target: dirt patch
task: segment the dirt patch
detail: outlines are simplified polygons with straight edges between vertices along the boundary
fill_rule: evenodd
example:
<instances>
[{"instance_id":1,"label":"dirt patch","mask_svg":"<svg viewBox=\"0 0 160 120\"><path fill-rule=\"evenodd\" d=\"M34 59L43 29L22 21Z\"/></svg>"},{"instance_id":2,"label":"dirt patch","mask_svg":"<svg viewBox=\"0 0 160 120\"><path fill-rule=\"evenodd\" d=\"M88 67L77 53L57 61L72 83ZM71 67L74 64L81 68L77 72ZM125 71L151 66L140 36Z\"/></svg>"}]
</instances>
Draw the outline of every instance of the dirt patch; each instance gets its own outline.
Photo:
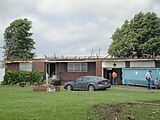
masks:
<instances>
[{"instance_id":1,"label":"dirt patch","mask_svg":"<svg viewBox=\"0 0 160 120\"><path fill-rule=\"evenodd\" d=\"M131 108L136 105L139 104L160 104L160 100L154 100L152 101L138 102L124 103L112 105L103 105L105 104L95 105L93 106L88 114L88 120L135 120L135 119L134 115L130 114L130 108ZM123 112L124 109L127 109L128 110L127 114L124 115Z\"/></svg>"},{"instance_id":2,"label":"dirt patch","mask_svg":"<svg viewBox=\"0 0 160 120\"><path fill-rule=\"evenodd\" d=\"M151 101L146 101L146 103L154 103L157 104L155 103L160 104L160 100L153 100Z\"/></svg>"}]
</instances>

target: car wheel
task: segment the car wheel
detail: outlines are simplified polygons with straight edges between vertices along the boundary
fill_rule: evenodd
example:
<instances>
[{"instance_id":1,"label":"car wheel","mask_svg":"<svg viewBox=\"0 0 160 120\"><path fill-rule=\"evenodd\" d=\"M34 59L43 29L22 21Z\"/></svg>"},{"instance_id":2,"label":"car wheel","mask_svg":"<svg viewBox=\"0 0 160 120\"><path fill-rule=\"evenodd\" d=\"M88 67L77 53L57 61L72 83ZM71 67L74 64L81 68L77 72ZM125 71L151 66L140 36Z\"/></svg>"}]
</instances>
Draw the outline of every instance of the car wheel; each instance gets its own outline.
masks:
<instances>
[{"instance_id":1,"label":"car wheel","mask_svg":"<svg viewBox=\"0 0 160 120\"><path fill-rule=\"evenodd\" d=\"M95 89L94 85L89 85L88 90L90 91L94 91Z\"/></svg>"},{"instance_id":2,"label":"car wheel","mask_svg":"<svg viewBox=\"0 0 160 120\"><path fill-rule=\"evenodd\" d=\"M104 91L108 89L106 88L102 90L104 90Z\"/></svg>"},{"instance_id":3,"label":"car wheel","mask_svg":"<svg viewBox=\"0 0 160 120\"><path fill-rule=\"evenodd\" d=\"M71 85L67 85L66 89L69 91L73 90L72 89L72 86Z\"/></svg>"}]
</instances>

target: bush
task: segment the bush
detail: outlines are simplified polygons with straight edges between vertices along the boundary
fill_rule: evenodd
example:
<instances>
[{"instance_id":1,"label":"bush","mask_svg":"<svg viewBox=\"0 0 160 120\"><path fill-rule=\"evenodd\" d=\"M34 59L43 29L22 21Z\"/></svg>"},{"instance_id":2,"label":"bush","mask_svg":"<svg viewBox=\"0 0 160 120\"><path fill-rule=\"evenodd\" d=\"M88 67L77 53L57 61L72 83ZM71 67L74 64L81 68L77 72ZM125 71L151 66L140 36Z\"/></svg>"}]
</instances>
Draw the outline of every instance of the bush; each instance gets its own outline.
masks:
<instances>
[{"instance_id":1,"label":"bush","mask_svg":"<svg viewBox=\"0 0 160 120\"><path fill-rule=\"evenodd\" d=\"M20 83L17 83L16 86L20 86Z\"/></svg>"},{"instance_id":2,"label":"bush","mask_svg":"<svg viewBox=\"0 0 160 120\"><path fill-rule=\"evenodd\" d=\"M29 82L31 85L36 84L42 84L43 80L43 73L39 72L35 72L21 71L8 71L5 73L4 80L3 82L2 80L2 84L5 85L14 85L21 82L27 82L25 83Z\"/></svg>"},{"instance_id":3,"label":"bush","mask_svg":"<svg viewBox=\"0 0 160 120\"><path fill-rule=\"evenodd\" d=\"M61 80L58 76L54 76L50 78L49 81L51 85L61 85Z\"/></svg>"}]
</instances>

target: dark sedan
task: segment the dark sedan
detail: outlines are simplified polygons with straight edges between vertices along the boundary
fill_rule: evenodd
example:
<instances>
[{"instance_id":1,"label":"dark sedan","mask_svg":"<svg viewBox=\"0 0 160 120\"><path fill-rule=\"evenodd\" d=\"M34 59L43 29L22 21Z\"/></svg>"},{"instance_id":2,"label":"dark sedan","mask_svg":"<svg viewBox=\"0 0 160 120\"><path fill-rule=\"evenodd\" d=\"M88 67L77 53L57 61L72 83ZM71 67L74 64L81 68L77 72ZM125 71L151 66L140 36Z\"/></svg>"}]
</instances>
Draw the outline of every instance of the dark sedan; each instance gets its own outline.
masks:
<instances>
[{"instance_id":1,"label":"dark sedan","mask_svg":"<svg viewBox=\"0 0 160 120\"><path fill-rule=\"evenodd\" d=\"M67 91L76 90L87 90L91 91L98 90L106 90L106 89L111 87L110 80L100 77L96 76L84 76L80 77L73 81L68 82L64 84L64 89L69 90Z\"/></svg>"}]
</instances>

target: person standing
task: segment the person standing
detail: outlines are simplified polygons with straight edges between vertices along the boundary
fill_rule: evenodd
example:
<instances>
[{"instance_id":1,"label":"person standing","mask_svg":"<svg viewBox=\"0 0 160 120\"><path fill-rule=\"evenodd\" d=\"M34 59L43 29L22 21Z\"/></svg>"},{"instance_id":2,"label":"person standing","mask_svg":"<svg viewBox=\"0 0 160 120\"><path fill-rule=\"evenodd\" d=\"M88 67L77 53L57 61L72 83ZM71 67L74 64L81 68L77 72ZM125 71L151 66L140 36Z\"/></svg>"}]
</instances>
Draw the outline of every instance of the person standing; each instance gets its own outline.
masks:
<instances>
[{"instance_id":1,"label":"person standing","mask_svg":"<svg viewBox=\"0 0 160 120\"><path fill-rule=\"evenodd\" d=\"M117 74L114 70L112 73L112 85L116 85L116 80Z\"/></svg>"},{"instance_id":2,"label":"person standing","mask_svg":"<svg viewBox=\"0 0 160 120\"><path fill-rule=\"evenodd\" d=\"M155 89L159 89L160 87L160 81L158 77L154 80L154 83Z\"/></svg>"},{"instance_id":3,"label":"person standing","mask_svg":"<svg viewBox=\"0 0 160 120\"><path fill-rule=\"evenodd\" d=\"M151 84L152 72L150 69L145 75L147 82L147 89L150 90L151 88Z\"/></svg>"}]
</instances>

